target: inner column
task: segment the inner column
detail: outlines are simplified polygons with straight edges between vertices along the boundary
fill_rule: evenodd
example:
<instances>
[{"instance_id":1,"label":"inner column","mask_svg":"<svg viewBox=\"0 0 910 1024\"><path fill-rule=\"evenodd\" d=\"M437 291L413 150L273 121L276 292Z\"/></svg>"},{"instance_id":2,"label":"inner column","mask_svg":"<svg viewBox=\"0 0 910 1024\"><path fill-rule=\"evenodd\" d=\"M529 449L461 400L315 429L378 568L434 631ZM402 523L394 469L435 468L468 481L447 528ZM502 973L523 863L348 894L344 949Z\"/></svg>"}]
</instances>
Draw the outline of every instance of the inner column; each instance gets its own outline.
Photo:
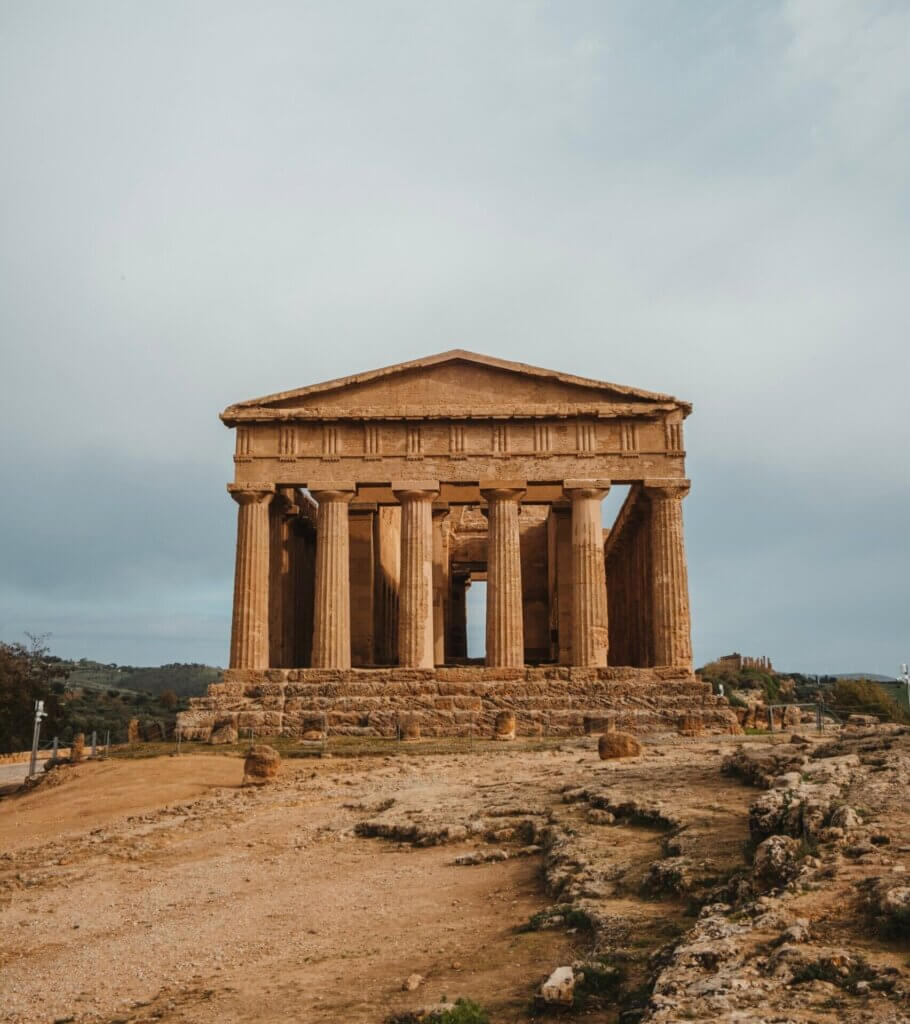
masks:
<instances>
[{"instance_id":1,"label":"inner column","mask_svg":"<svg viewBox=\"0 0 910 1024\"><path fill-rule=\"evenodd\" d=\"M399 607L399 666L404 667L433 669L434 664L433 609L433 544L432 503L438 494L438 484L393 484L392 489L401 506L401 569Z\"/></svg>"},{"instance_id":2,"label":"inner column","mask_svg":"<svg viewBox=\"0 0 910 1024\"><path fill-rule=\"evenodd\" d=\"M521 667L524 663L524 648L519 518L519 502L525 491L525 486L516 482L502 483L492 486L481 484L481 493L488 505L487 603L486 608L486 665L493 667Z\"/></svg>"},{"instance_id":3,"label":"inner column","mask_svg":"<svg viewBox=\"0 0 910 1024\"><path fill-rule=\"evenodd\" d=\"M350 622L350 579L348 506L354 495L354 489L340 488L329 490L310 490L318 503L317 520L314 623L312 667L347 669L351 667Z\"/></svg>"}]
</instances>

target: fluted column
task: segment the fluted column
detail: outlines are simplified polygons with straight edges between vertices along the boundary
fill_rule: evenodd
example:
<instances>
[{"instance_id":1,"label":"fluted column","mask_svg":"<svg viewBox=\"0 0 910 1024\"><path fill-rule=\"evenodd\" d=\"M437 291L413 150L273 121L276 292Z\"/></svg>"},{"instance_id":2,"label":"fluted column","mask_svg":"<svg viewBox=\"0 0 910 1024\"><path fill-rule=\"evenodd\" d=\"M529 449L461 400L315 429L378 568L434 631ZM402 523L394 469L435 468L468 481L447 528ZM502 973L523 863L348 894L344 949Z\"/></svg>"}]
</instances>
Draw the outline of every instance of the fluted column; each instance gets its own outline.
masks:
<instances>
[{"instance_id":1,"label":"fluted column","mask_svg":"<svg viewBox=\"0 0 910 1024\"><path fill-rule=\"evenodd\" d=\"M607 480L567 480L564 484L565 493L571 500L572 592L572 664L576 666L606 666L608 654L608 621L601 504L611 485Z\"/></svg>"},{"instance_id":2,"label":"fluted column","mask_svg":"<svg viewBox=\"0 0 910 1024\"><path fill-rule=\"evenodd\" d=\"M351 667L350 588L348 505L354 495L354 489L339 488L310 491L318 503L317 518L314 622L312 653L312 667L345 669Z\"/></svg>"},{"instance_id":3,"label":"fluted column","mask_svg":"<svg viewBox=\"0 0 910 1024\"><path fill-rule=\"evenodd\" d=\"M494 667L521 667L524 663L524 644L519 520L519 503L525 491L524 487L512 486L485 487L481 484L481 494L487 500L488 534L486 615L486 665Z\"/></svg>"},{"instance_id":4,"label":"fluted column","mask_svg":"<svg viewBox=\"0 0 910 1024\"><path fill-rule=\"evenodd\" d=\"M692 668L691 628L687 573L682 514L682 500L689 491L689 480L674 481L645 480L644 491L650 501L651 609L653 628L653 653L655 665Z\"/></svg>"},{"instance_id":5,"label":"fluted column","mask_svg":"<svg viewBox=\"0 0 910 1024\"><path fill-rule=\"evenodd\" d=\"M427 484L393 484L393 490L401 505L401 570L399 600L399 666L415 668L434 668L433 601L433 547L432 502L438 494L438 488Z\"/></svg>"},{"instance_id":6,"label":"fluted column","mask_svg":"<svg viewBox=\"0 0 910 1024\"><path fill-rule=\"evenodd\" d=\"M269 644L268 633L269 607L269 558L270 550L269 505L275 489L272 483L242 485L228 484L228 491L238 504L238 520L230 660L230 668L268 669Z\"/></svg>"},{"instance_id":7,"label":"fluted column","mask_svg":"<svg viewBox=\"0 0 910 1024\"><path fill-rule=\"evenodd\" d=\"M434 663L438 666L445 665L446 651L447 623L450 604L449 536L447 521L450 511L447 504L433 504L432 509L433 531L433 622L434 644Z\"/></svg>"}]
</instances>

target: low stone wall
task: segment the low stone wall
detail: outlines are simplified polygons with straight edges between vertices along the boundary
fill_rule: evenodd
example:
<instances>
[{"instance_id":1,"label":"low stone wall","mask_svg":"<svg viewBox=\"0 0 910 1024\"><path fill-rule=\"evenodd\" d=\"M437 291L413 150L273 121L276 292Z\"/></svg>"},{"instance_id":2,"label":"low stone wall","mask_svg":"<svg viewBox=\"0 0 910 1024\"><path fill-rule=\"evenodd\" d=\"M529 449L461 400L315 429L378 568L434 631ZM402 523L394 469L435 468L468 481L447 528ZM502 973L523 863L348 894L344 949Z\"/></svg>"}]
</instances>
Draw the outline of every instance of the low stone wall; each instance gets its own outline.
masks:
<instances>
[{"instance_id":1,"label":"low stone wall","mask_svg":"<svg viewBox=\"0 0 910 1024\"><path fill-rule=\"evenodd\" d=\"M227 670L221 682L210 685L206 697L191 699L190 709L177 715L182 738L207 741L214 730L231 725L241 734L299 736L310 730L325 730L330 734L394 737L404 716L417 716L422 736L493 736L496 716L503 711L513 712L518 736L571 735L602 731L608 724L637 734L673 731L729 733L741 732L737 719L725 698L713 696L710 684L700 682L688 671L670 669L549 667L506 669L459 667L424 670L398 668L335 670L303 669Z\"/></svg>"}]
</instances>

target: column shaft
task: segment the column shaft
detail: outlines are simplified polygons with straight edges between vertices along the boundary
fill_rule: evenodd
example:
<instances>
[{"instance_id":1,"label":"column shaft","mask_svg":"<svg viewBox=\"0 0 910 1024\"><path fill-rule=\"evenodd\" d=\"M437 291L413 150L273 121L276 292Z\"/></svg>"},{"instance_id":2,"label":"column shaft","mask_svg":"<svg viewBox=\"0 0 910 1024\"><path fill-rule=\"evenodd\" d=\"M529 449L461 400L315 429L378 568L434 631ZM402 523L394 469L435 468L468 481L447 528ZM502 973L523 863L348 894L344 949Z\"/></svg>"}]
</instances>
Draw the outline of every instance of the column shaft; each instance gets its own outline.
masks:
<instances>
[{"instance_id":1,"label":"column shaft","mask_svg":"<svg viewBox=\"0 0 910 1024\"><path fill-rule=\"evenodd\" d=\"M449 534L446 520L449 514L448 506L432 508L433 532L433 613L434 663L438 666L444 665L446 658L446 642L450 592L449 549Z\"/></svg>"},{"instance_id":2,"label":"column shaft","mask_svg":"<svg viewBox=\"0 0 910 1024\"><path fill-rule=\"evenodd\" d=\"M312 667L346 669L351 667L350 620L350 582L348 504L354 495L352 490L320 490L312 493L318 504L317 521L314 618L312 657Z\"/></svg>"},{"instance_id":3,"label":"column shaft","mask_svg":"<svg viewBox=\"0 0 910 1024\"><path fill-rule=\"evenodd\" d=\"M609 488L608 481L565 481L565 490L572 502L571 523L573 613L572 622L572 664L576 666L606 666L608 653L608 625L601 503Z\"/></svg>"},{"instance_id":4,"label":"column shaft","mask_svg":"<svg viewBox=\"0 0 910 1024\"><path fill-rule=\"evenodd\" d=\"M524 663L524 644L519 520L519 501L524 492L523 488L491 488L480 491L488 503L488 537L486 615L486 665L497 667L521 667Z\"/></svg>"},{"instance_id":5,"label":"column shaft","mask_svg":"<svg viewBox=\"0 0 910 1024\"><path fill-rule=\"evenodd\" d=\"M268 667L269 653L268 627L269 609L269 561L270 547L269 524L269 505L274 489L271 485L245 487L238 485L228 485L228 491L238 503L238 520L230 660L230 668L264 669Z\"/></svg>"},{"instance_id":6,"label":"column shaft","mask_svg":"<svg viewBox=\"0 0 910 1024\"><path fill-rule=\"evenodd\" d=\"M401 571L399 605L399 665L403 667L422 668L434 668L433 609L433 549L432 502L438 492L432 489L395 489L395 493L401 504Z\"/></svg>"},{"instance_id":7,"label":"column shaft","mask_svg":"<svg viewBox=\"0 0 910 1024\"><path fill-rule=\"evenodd\" d=\"M682 499L689 491L689 481L681 481L661 483L646 481L645 490L651 503L650 530L653 637L653 656L655 665L692 668L690 612L682 514Z\"/></svg>"}]
</instances>

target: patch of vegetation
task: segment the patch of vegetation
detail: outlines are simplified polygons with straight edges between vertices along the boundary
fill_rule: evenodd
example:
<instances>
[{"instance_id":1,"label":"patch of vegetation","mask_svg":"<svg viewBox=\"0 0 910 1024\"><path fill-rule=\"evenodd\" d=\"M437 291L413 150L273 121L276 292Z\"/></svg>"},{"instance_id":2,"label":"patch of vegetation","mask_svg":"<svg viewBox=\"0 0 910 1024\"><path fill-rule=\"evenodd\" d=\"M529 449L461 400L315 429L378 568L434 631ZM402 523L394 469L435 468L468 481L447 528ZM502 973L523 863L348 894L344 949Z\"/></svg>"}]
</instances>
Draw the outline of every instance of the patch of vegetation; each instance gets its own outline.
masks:
<instances>
[{"instance_id":1,"label":"patch of vegetation","mask_svg":"<svg viewBox=\"0 0 910 1024\"><path fill-rule=\"evenodd\" d=\"M626 972L624 968L605 959L597 961L585 962L578 968L583 976L576 984L574 996L574 1007L579 1010L599 1007L616 1001L626 978Z\"/></svg>"},{"instance_id":2,"label":"patch of vegetation","mask_svg":"<svg viewBox=\"0 0 910 1024\"><path fill-rule=\"evenodd\" d=\"M830 689L830 701L835 710L841 714L857 713L874 715L893 722L910 723L910 714L880 686L866 679L838 679Z\"/></svg>"},{"instance_id":3,"label":"patch of vegetation","mask_svg":"<svg viewBox=\"0 0 910 1024\"><path fill-rule=\"evenodd\" d=\"M424 1014L407 1013L395 1015L386 1019L386 1024L490 1024L491 1020L490 1014L478 1004L468 999L458 998L452 1008L434 1011Z\"/></svg>"},{"instance_id":4,"label":"patch of vegetation","mask_svg":"<svg viewBox=\"0 0 910 1024\"><path fill-rule=\"evenodd\" d=\"M138 667L99 663L85 658L78 661L60 661L67 668L71 686L89 689L108 689L144 691L154 697L170 690L178 697L199 696L204 695L209 684L220 680L222 672L220 668L194 663L176 663L151 667Z\"/></svg>"},{"instance_id":5,"label":"patch of vegetation","mask_svg":"<svg viewBox=\"0 0 910 1024\"><path fill-rule=\"evenodd\" d=\"M800 967L793 975L793 984L800 984L817 980L828 982L853 994L857 991L856 987L859 982L876 982L877 974L862 957L858 957L845 969L827 956Z\"/></svg>"},{"instance_id":6,"label":"patch of vegetation","mask_svg":"<svg viewBox=\"0 0 910 1024\"><path fill-rule=\"evenodd\" d=\"M554 928L579 928L585 930L593 930L594 923L589 915L585 911L568 904L547 908L533 915L525 925L521 926L520 931L528 932Z\"/></svg>"},{"instance_id":7,"label":"patch of vegetation","mask_svg":"<svg viewBox=\"0 0 910 1024\"><path fill-rule=\"evenodd\" d=\"M0 754L24 750L31 747L35 700L43 700L47 716L42 725L40 736L41 747L47 747L55 735L63 745L68 745L76 734L83 733L89 742L93 731L102 745L109 735L111 744L126 743L130 719L139 719L141 735L170 735L173 731L177 713L187 707L189 694L203 694L207 685L220 678L221 670L210 666L173 664L152 668L106 665L84 659L74 662L51 655L44 637L29 637L29 645L0 643Z\"/></svg>"},{"instance_id":8,"label":"patch of vegetation","mask_svg":"<svg viewBox=\"0 0 910 1024\"><path fill-rule=\"evenodd\" d=\"M29 645L0 643L0 753L9 753L29 749L32 743L35 701L42 700L47 714L41 736L52 735L65 723L65 712L59 688L65 688L66 675L49 653L43 637L28 636Z\"/></svg>"}]
</instances>

